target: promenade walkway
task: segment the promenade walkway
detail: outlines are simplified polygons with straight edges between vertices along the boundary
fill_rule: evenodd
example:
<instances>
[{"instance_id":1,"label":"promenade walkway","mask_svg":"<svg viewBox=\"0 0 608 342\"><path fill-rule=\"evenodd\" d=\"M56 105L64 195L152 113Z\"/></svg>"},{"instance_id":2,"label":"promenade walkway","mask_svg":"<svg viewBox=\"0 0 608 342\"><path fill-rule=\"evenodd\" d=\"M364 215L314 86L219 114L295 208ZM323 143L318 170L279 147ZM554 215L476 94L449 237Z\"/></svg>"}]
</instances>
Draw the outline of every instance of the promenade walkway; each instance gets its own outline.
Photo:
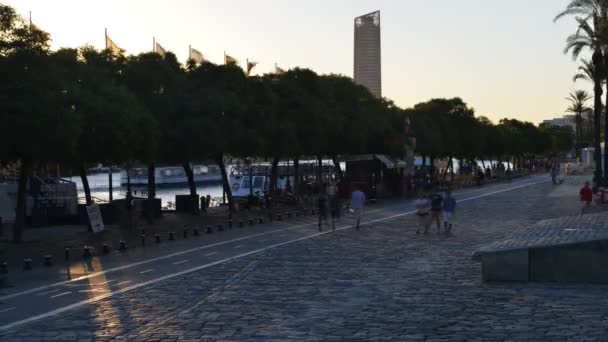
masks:
<instances>
[{"instance_id":1,"label":"promenade walkway","mask_svg":"<svg viewBox=\"0 0 608 342\"><path fill-rule=\"evenodd\" d=\"M580 211L576 190L584 178L574 176L558 187L550 184L548 177L531 177L504 184L460 191L455 195L459 201L454 234L450 236L439 235L417 236L411 200L382 203L369 208L361 231L352 230L352 217L344 217L337 232L318 232L313 218L309 217L270 225L259 225L226 240L214 242L189 240L169 252L133 253L128 259L106 258L87 275L68 281L57 282L52 276L30 283L22 279L24 285L0 295L0 340L13 341L125 340L162 341L377 341L539 340L605 341L608 334L608 286L511 283L481 283L480 263L471 259L472 252L514 231L522 230L541 220L576 214Z\"/></svg>"}]
</instances>

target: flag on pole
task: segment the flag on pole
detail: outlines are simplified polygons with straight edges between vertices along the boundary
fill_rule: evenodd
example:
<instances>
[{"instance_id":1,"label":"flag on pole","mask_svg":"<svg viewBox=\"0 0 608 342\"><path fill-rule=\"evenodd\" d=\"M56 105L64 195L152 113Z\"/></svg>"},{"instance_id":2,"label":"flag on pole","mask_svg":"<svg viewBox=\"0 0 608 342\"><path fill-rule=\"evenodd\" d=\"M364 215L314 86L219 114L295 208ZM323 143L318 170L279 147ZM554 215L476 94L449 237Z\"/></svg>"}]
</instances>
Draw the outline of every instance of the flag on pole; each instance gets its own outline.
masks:
<instances>
[{"instance_id":1,"label":"flag on pole","mask_svg":"<svg viewBox=\"0 0 608 342\"><path fill-rule=\"evenodd\" d=\"M155 52L160 55L160 56L164 58L166 56L167 52L160 44L156 42L155 45Z\"/></svg>"},{"instance_id":2,"label":"flag on pole","mask_svg":"<svg viewBox=\"0 0 608 342\"><path fill-rule=\"evenodd\" d=\"M206 60L203 54L199 51L193 48L191 48L190 47L189 58L193 60L197 63L200 64L206 61Z\"/></svg>"},{"instance_id":3,"label":"flag on pole","mask_svg":"<svg viewBox=\"0 0 608 342\"><path fill-rule=\"evenodd\" d=\"M114 55L118 55L122 53L124 51L107 35L107 31L106 29L105 40L106 49L110 50L110 52Z\"/></svg>"},{"instance_id":4,"label":"flag on pole","mask_svg":"<svg viewBox=\"0 0 608 342\"><path fill-rule=\"evenodd\" d=\"M253 68L259 63L257 62L251 61L247 60L247 75L250 75Z\"/></svg>"},{"instance_id":5,"label":"flag on pole","mask_svg":"<svg viewBox=\"0 0 608 342\"><path fill-rule=\"evenodd\" d=\"M237 59L229 55L225 54L225 61L224 61L226 65L237 65L239 64Z\"/></svg>"},{"instance_id":6,"label":"flag on pole","mask_svg":"<svg viewBox=\"0 0 608 342\"><path fill-rule=\"evenodd\" d=\"M286 72L285 70L281 68L275 63L275 74L280 75L280 74L284 74Z\"/></svg>"}]
</instances>

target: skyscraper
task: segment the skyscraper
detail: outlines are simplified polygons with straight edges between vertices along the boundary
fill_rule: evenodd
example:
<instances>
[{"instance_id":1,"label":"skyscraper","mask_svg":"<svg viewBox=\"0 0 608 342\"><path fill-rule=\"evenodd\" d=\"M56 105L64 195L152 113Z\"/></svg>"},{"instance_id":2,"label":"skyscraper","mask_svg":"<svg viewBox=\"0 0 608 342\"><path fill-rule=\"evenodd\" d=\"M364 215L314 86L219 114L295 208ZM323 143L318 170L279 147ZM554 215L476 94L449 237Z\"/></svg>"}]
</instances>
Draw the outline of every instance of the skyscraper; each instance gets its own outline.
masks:
<instances>
[{"instance_id":1,"label":"skyscraper","mask_svg":"<svg viewBox=\"0 0 608 342\"><path fill-rule=\"evenodd\" d=\"M354 78L356 82L367 87L375 96L382 97L381 66L381 48L380 11L377 11L355 18L354 23Z\"/></svg>"}]
</instances>

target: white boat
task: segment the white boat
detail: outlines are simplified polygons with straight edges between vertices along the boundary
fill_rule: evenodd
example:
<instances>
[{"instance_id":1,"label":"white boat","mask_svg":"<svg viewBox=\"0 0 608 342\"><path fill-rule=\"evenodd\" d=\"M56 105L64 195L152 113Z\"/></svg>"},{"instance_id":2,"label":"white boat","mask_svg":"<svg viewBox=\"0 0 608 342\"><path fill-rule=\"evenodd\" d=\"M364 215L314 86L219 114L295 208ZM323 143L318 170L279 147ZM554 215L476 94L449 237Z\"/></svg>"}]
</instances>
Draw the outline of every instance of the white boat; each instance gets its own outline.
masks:
<instances>
[{"instance_id":1,"label":"white boat","mask_svg":"<svg viewBox=\"0 0 608 342\"><path fill-rule=\"evenodd\" d=\"M161 186L165 185L172 186L187 184L188 180L183 167L179 166L169 166L165 167L155 167L155 181L156 185ZM203 183L216 183L222 181L221 172L219 166L215 165L194 165L193 170L194 182L198 184ZM148 184L148 168L131 168L129 173L130 179L128 179L126 170L121 171L121 183L124 187L129 181L132 186L140 186Z\"/></svg>"},{"instance_id":2,"label":"white boat","mask_svg":"<svg viewBox=\"0 0 608 342\"><path fill-rule=\"evenodd\" d=\"M255 195L262 195L270 190L272 164L268 163L255 163L250 167L243 165L237 165L232 167L229 175L229 179L233 197L247 197L252 193ZM293 171L293 163L284 161L278 163L277 182L277 189L285 189L293 186L294 182ZM299 163L301 177L316 175L317 161L313 160L304 160ZM331 175L335 170L331 161L323 161L323 175L327 177ZM250 184L250 171L252 181Z\"/></svg>"}]
</instances>

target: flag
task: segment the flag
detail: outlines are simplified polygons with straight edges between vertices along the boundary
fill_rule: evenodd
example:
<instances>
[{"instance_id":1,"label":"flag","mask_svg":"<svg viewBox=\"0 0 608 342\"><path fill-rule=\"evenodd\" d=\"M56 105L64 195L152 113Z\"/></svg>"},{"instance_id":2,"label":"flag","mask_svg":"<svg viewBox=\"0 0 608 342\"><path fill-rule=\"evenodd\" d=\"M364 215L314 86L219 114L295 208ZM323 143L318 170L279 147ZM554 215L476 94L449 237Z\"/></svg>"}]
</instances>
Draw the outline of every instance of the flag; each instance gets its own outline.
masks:
<instances>
[{"instance_id":1,"label":"flag","mask_svg":"<svg viewBox=\"0 0 608 342\"><path fill-rule=\"evenodd\" d=\"M205 62L206 60L204 56L200 51L196 50L197 49L190 48L190 59L194 60L195 62L200 64L201 63Z\"/></svg>"},{"instance_id":2,"label":"flag","mask_svg":"<svg viewBox=\"0 0 608 342\"><path fill-rule=\"evenodd\" d=\"M155 43L155 52L160 55L160 56L164 58L167 52L159 43Z\"/></svg>"},{"instance_id":3,"label":"flag","mask_svg":"<svg viewBox=\"0 0 608 342\"><path fill-rule=\"evenodd\" d=\"M286 71L283 69L277 66L279 65L275 64L275 74L280 75L280 74L284 74Z\"/></svg>"},{"instance_id":4,"label":"flag","mask_svg":"<svg viewBox=\"0 0 608 342\"><path fill-rule=\"evenodd\" d=\"M229 55L225 54L225 64L227 65L231 64L234 65L238 65L238 60L235 58Z\"/></svg>"},{"instance_id":5,"label":"flag","mask_svg":"<svg viewBox=\"0 0 608 342\"><path fill-rule=\"evenodd\" d=\"M121 54L123 50L106 34L106 38L105 36L106 42L106 49L109 49L112 54L117 55Z\"/></svg>"},{"instance_id":6,"label":"flag","mask_svg":"<svg viewBox=\"0 0 608 342\"><path fill-rule=\"evenodd\" d=\"M250 74L252 70L258 63L258 62L251 61L247 60L247 75L251 75Z\"/></svg>"}]
</instances>

